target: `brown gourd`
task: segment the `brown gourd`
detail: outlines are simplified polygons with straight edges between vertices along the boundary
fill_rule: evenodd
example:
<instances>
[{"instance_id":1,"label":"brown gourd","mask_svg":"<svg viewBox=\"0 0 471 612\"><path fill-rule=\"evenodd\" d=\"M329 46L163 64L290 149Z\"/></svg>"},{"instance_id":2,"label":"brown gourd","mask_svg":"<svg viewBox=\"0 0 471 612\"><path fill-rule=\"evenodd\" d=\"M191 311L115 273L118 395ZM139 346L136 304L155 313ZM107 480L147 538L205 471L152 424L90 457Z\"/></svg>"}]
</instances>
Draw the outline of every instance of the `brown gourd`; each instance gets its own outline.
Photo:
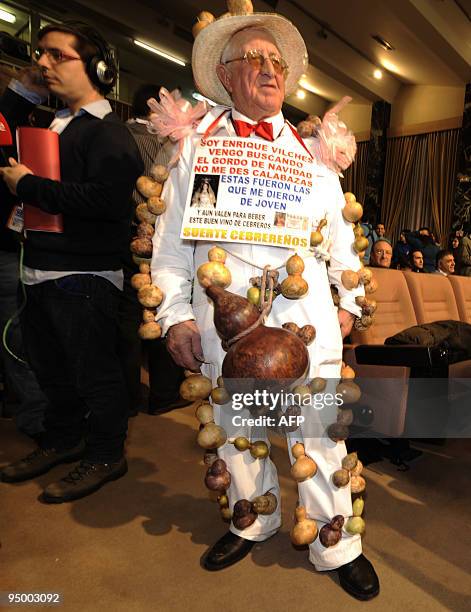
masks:
<instances>
[{"instance_id":1,"label":"brown gourd","mask_svg":"<svg viewBox=\"0 0 471 612\"><path fill-rule=\"evenodd\" d=\"M158 323L154 321L146 322L141 323L138 330L138 334L141 339L146 340L154 340L160 337L162 332L161 327Z\"/></svg>"},{"instance_id":2,"label":"brown gourd","mask_svg":"<svg viewBox=\"0 0 471 612\"><path fill-rule=\"evenodd\" d=\"M182 398L191 402L201 399L206 399L210 396L212 389L212 383L209 378L200 374L195 374L184 379L180 386L179 391Z\"/></svg>"},{"instance_id":3,"label":"brown gourd","mask_svg":"<svg viewBox=\"0 0 471 612\"><path fill-rule=\"evenodd\" d=\"M224 387L214 387L211 392L211 398L215 404L222 405L226 404L230 401L230 397L228 393Z\"/></svg>"},{"instance_id":4,"label":"brown gourd","mask_svg":"<svg viewBox=\"0 0 471 612\"><path fill-rule=\"evenodd\" d=\"M316 521L307 517L306 509L302 506L298 506L295 511L295 520L296 522L291 531L290 536L294 545L299 546L308 545L315 541L318 534L318 529Z\"/></svg>"},{"instance_id":5,"label":"brown gourd","mask_svg":"<svg viewBox=\"0 0 471 612\"><path fill-rule=\"evenodd\" d=\"M310 237L310 246L312 247L316 247L320 245L323 241L323 236L321 230L327 225L327 221L324 217L319 223L316 229L317 230L312 231Z\"/></svg>"},{"instance_id":6,"label":"brown gourd","mask_svg":"<svg viewBox=\"0 0 471 612\"><path fill-rule=\"evenodd\" d=\"M277 507L277 498L272 492L268 492L263 495L256 497L252 502L252 510L258 514L265 515L269 515L274 513Z\"/></svg>"},{"instance_id":7,"label":"brown gourd","mask_svg":"<svg viewBox=\"0 0 471 612\"><path fill-rule=\"evenodd\" d=\"M160 197L162 190L162 183L157 182L151 177L146 176L142 176L137 179L136 186L139 191L143 197L148 198L155 196Z\"/></svg>"},{"instance_id":8,"label":"brown gourd","mask_svg":"<svg viewBox=\"0 0 471 612\"><path fill-rule=\"evenodd\" d=\"M291 452L293 456L296 460L291 467L291 476L298 482L303 482L313 477L317 472L317 464L310 457L305 454L305 449L303 444L298 442L292 447Z\"/></svg>"},{"instance_id":9,"label":"brown gourd","mask_svg":"<svg viewBox=\"0 0 471 612\"><path fill-rule=\"evenodd\" d=\"M307 369L309 360L307 350L300 338L283 329L261 325L229 347L222 366L222 374L225 379L240 378L248 378L265 381L272 379L286 379L296 380L302 377ZM216 286L211 286L206 289L206 293L214 301L214 320L215 326L221 337L225 340L231 339L258 321L260 314L257 308L246 299Z\"/></svg>"},{"instance_id":10,"label":"brown gourd","mask_svg":"<svg viewBox=\"0 0 471 612\"><path fill-rule=\"evenodd\" d=\"M220 459L216 459L209 468L206 474L205 483L209 490L225 492L230 487L231 481L231 475L224 460Z\"/></svg>"},{"instance_id":11,"label":"brown gourd","mask_svg":"<svg viewBox=\"0 0 471 612\"><path fill-rule=\"evenodd\" d=\"M131 252L141 257L148 258L152 257L152 241L147 238L136 238L131 242L130 247Z\"/></svg>"},{"instance_id":12,"label":"brown gourd","mask_svg":"<svg viewBox=\"0 0 471 612\"><path fill-rule=\"evenodd\" d=\"M198 433L197 438L197 442L199 446L207 450L219 448L225 444L227 439L227 435L224 429L214 423L208 422Z\"/></svg>"},{"instance_id":13,"label":"brown gourd","mask_svg":"<svg viewBox=\"0 0 471 612\"><path fill-rule=\"evenodd\" d=\"M159 306L163 298L163 294L161 290L156 286L151 284L152 285L146 285L140 288L138 292L138 301L144 306L150 308L154 308Z\"/></svg>"},{"instance_id":14,"label":"brown gourd","mask_svg":"<svg viewBox=\"0 0 471 612\"><path fill-rule=\"evenodd\" d=\"M148 198L147 203L147 207L150 212L155 215L159 216L165 212L166 208L166 203L161 197L157 196L153 196Z\"/></svg>"},{"instance_id":15,"label":"brown gourd","mask_svg":"<svg viewBox=\"0 0 471 612\"><path fill-rule=\"evenodd\" d=\"M151 285L152 283L150 274L136 273L131 278L131 286L136 290L138 290L147 285Z\"/></svg>"},{"instance_id":16,"label":"brown gourd","mask_svg":"<svg viewBox=\"0 0 471 612\"><path fill-rule=\"evenodd\" d=\"M281 292L284 297L288 299L297 299L308 293L308 283L301 277L305 267L302 258L296 254L289 258L286 264L286 269L288 276L281 282Z\"/></svg>"},{"instance_id":17,"label":"brown gourd","mask_svg":"<svg viewBox=\"0 0 471 612\"><path fill-rule=\"evenodd\" d=\"M253 511L251 502L245 499L242 499L237 501L233 508L232 521L235 527L240 530L244 530L256 521L257 517L257 513Z\"/></svg>"},{"instance_id":18,"label":"brown gourd","mask_svg":"<svg viewBox=\"0 0 471 612\"><path fill-rule=\"evenodd\" d=\"M344 517L340 515L336 515L330 522L324 525L321 529L319 533L319 538L323 546L327 548L336 545L340 540L342 536L342 529L344 522Z\"/></svg>"},{"instance_id":19,"label":"brown gourd","mask_svg":"<svg viewBox=\"0 0 471 612\"><path fill-rule=\"evenodd\" d=\"M153 179L160 183L164 183L167 180L169 173L166 167L162 165L158 164L154 164L151 168L150 170L150 174Z\"/></svg>"},{"instance_id":20,"label":"brown gourd","mask_svg":"<svg viewBox=\"0 0 471 612\"><path fill-rule=\"evenodd\" d=\"M228 287L232 281L230 270L220 261L210 261L200 265L197 271L197 278L202 287L207 288L211 286L217 286L223 288Z\"/></svg>"}]
</instances>

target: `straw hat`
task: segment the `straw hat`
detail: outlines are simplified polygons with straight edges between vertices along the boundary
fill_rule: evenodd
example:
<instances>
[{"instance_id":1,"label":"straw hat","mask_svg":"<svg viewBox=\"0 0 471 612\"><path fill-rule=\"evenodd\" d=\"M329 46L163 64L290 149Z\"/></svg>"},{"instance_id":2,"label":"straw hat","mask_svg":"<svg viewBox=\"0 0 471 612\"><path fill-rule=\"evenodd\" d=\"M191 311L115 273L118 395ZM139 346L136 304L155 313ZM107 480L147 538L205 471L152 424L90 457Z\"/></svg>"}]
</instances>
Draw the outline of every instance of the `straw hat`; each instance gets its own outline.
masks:
<instances>
[{"instance_id":1,"label":"straw hat","mask_svg":"<svg viewBox=\"0 0 471 612\"><path fill-rule=\"evenodd\" d=\"M243 15L225 15L211 23L199 32L193 44L192 63L194 81L201 94L218 103L230 106L232 100L220 81L216 73L216 67L220 62L222 53L226 45L234 34L241 30L251 27L267 29L273 37L281 55L288 64L288 73L285 83L286 97L296 89L300 76L305 72L308 60L306 47L304 41L296 27L287 19L278 14L268 13L254 13Z\"/></svg>"}]
</instances>

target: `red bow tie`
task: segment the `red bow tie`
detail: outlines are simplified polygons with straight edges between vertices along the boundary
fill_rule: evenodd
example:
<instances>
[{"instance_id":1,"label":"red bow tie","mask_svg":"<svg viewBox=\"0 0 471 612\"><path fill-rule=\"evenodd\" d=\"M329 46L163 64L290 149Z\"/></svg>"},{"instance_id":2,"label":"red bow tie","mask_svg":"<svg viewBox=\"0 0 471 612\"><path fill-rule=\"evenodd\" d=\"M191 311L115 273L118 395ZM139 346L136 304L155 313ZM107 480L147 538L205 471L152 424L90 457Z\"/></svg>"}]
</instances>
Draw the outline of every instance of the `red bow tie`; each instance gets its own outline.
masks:
<instances>
[{"instance_id":1,"label":"red bow tie","mask_svg":"<svg viewBox=\"0 0 471 612\"><path fill-rule=\"evenodd\" d=\"M255 124L250 124L241 120L232 119L233 123L237 135L241 137L247 137L253 132L258 135L267 140L272 141L274 140L273 133L273 126L270 122L261 121Z\"/></svg>"}]
</instances>

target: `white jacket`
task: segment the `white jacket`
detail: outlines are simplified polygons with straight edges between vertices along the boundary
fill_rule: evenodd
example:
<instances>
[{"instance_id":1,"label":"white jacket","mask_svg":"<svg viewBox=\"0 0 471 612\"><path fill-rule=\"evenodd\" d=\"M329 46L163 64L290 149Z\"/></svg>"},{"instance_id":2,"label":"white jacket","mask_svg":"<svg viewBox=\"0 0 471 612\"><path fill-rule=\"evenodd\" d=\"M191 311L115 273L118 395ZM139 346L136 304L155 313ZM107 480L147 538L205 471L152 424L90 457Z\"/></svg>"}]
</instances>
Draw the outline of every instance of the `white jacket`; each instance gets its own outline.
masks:
<instances>
[{"instance_id":1,"label":"white jacket","mask_svg":"<svg viewBox=\"0 0 471 612\"><path fill-rule=\"evenodd\" d=\"M329 245L330 265L313 256L313 252L297 249L297 253L304 259L306 267L303 276L309 285L309 292L303 299L289 300L279 295L275 300L266 325L280 326L285 322L292 321L301 326L309 323L315 326L317 333L316 340L309 348L311 364L310 375L338 376L341 360L342 342L336 309L333 304L329 284L334 284L339 292L341 307L360 317L361 312L355 301L356 295L363 295L363 289L345 290L340 281L342 270L359 270L359 258L352 248L354 237L352 225L344 220L341 210L345 203L337 175L314 158L314 185L311 196L315 224L326 215L328 223L323 230L324 244ZM162 326L164 336L172 325L188 320L196 319L201 333L205 360L211 364L211 376L218 376L224 355L213 322L213 305L197 282L193 283L197 267L207 261L207 254L213 242L183 240L179 238L196 143L225 107L214 107L203 119L193 135L185 139L181 158L166 182L162 196L168 207L158 222L153 240L152 281L164 292L164 299L157 313L157 319ZM268 264L274 267L282 265L295 251L279 247L234 243L220 243L229 253L226 263L232 274L232 284L227 290L245 296L251 276L261 276L261 268ZM286 123L275 141L281 146L290 146L303 153L303 149ZM216 129L211 132L211 136L235 135L229 112L221 117ZM304 141L316 157L316 142L311 139ZM280 270L280 282L287 276L284 266ZM253 264L244 263L230 254L235 254ZM280 122L280 116L271 119Z\"/></svg>"}]
</instances>

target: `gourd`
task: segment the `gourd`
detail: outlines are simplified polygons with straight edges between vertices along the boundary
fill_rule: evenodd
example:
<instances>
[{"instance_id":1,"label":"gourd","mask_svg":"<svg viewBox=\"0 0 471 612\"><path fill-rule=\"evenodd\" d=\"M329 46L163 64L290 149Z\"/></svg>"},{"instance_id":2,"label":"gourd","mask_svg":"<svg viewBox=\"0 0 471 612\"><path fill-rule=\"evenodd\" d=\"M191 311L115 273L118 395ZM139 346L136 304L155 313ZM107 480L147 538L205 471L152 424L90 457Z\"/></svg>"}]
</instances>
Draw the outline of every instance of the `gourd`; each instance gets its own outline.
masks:
<instances>
[{"instance_id":1,"label":"gourd","mask_svg":"<svg viewBox=\"0 0 471 612\"><path fill-rule=\"evenodd\" d=\"M207 471L205 479L205 483L208 489L215 491L226 491L230 487L231 481L231 475L227 468L225 461L221 459L217 459L212 464Z\"/></svg>"},{"instance_id":2,"label":"gourd","mask_svg":"<svg viewBox=\"0 0 471 612\"><path fill-rule=\"evenodd\" d=\"M305 454L305 449L303 444L298 442L292 447L291 452L293 456L296 460L291 467L291 476L298 482L302 482L311 478L317 473L317 465L314 460Z\"/></svg>"},{"instance_id":3,"label":"gourd","mask_svg":"<svg viewBox=\"0 0 471 612\"><path fill-rule=\"evenodd\" d=\"M281 292L284 297L290 299L297 299L308 293L308 283L301 277L305 267L302 258L297 255L293 255L288 260L286 264L286 269L288 276L281 282Z\"/></svg>"},{"instance_id":4,"label":"gourd","mask_svg":"<svg viewBox=\"0 0 471 612\"><path fill-rule=\"evenodd\" d=\"M315 541L318 534L318 529L316 521L307 517L306 509L302 506L298 506L295 511L295 520L296 522L291 531L290 536L294 545L299 546L308 545Z\"/></svg>"}]
</instances>

